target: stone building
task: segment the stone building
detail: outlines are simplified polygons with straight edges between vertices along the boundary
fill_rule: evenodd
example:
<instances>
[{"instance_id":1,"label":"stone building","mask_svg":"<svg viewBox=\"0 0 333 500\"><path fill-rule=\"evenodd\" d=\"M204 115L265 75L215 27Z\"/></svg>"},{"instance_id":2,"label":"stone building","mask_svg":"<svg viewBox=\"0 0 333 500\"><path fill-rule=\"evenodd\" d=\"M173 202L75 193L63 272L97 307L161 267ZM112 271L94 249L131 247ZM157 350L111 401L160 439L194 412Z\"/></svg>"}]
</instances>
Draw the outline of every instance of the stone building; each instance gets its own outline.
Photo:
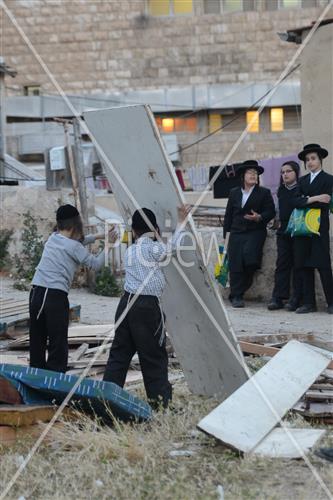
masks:
<instances>
[{"instance_id":1,"label":"stone building","mask_svg":"<svg viewBox=\"0 0 333 500\"><path fill-rule=\"evenodd\" d=\"M4 13L1 27L3 56L8 64L18 71L16 79L7 81L8 144L10 151L17 156L42 152L45 147L64 143L60 126L51 122L52 116L70 116L71 112L66 106L50 78L18 30L22 30L53 76L78 110L88 107L101 107L143 102L151 105L163 135L175 134L181 150L182 166L218 164L224 159L248 122L254 118L249 132L232 156L231 161L293 154L302 146L299 68L295 69L282 83L259 116L257 112L261 99L273 85L297 49L295 45L282 42L276 33L307 25L315 21L327 4L327 0L124 0L120 1L78 0L10 0L7 4L10 12ZM223 126L222 130L193 146L185 147Z\"/></svg>"}]
</instances>

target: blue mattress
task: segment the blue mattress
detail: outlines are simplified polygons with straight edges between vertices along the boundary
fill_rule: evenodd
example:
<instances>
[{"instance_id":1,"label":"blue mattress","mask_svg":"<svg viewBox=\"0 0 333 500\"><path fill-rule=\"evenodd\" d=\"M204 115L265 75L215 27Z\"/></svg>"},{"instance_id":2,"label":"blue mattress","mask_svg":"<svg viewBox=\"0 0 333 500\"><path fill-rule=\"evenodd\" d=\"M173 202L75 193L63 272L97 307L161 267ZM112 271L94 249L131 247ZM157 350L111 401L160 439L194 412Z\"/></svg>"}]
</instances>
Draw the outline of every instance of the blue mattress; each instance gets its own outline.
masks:
<instances>
[{"instance_id":1,"label":"blue mattress","mask_svg":"<svg viewBox=\"0 0 333 500\"><path fill-rule=\"evenodd\" d=\"M125 421L132 420L142 421L149 420L152 416L152 411L150 405L113 383L84 378L77 387L71 399L71 403L83 410L102 418L104 422L108 423L112 422L112 415ZM71 390L79 377L46 370L11 364L0 364L0 375L6 378L18 389L25 404L60 404Z\"/></svg>"}]
</instances>

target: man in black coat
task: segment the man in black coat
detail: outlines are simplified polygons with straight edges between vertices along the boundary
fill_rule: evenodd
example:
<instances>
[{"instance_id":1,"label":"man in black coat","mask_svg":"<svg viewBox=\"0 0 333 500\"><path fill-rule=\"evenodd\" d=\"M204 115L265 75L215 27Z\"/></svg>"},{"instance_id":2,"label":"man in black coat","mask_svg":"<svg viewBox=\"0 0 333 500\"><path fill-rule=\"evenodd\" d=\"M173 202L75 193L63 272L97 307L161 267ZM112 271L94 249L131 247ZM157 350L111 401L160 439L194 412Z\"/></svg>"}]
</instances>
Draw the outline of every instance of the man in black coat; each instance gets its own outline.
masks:
<instances>
[{"instance_id":1,"label":"man in black coat","mask_svg":"<svg viewBox=\"0 0 333 500\"><path fill-rule=\"evenodd\" d=\"M295 236L295 266L301 269L303 296L303 305L296 310L297 313L308 313L316 310L314 269L318 269L327 303L327 312L333 315L333 282L330 252L329 217L329 204L332 196L333 182L333 176L327 173L322 170L322 159L328 156L328 151L317 144L307 144L298 156L305 164L310 173L302 177L299 182L299 191L298 195L295 199L295 206L298 208L321 208L319 235L305 236Z\"/></svg>"},{"instance_id":2,"label":"man in black coat","mask_svg":"<svg viewBox=\"0 0 333 500\"><path fill-rule=\"evenodd\" d=\"M255 271L261 266L263 248L266 237L266 227L268 223L275 215L275 209L273 200L270 190L259 186L259 177L264 171L263 167L259 165L257 161L250 160L244 162L238 173L241 177L242 187L237 187L231 190L224 219L224 237L230 232L228 251L230 278L230 299L233 307L244 307L243 294L249 289L252 284Z\"/></svg>"}]
</instances>

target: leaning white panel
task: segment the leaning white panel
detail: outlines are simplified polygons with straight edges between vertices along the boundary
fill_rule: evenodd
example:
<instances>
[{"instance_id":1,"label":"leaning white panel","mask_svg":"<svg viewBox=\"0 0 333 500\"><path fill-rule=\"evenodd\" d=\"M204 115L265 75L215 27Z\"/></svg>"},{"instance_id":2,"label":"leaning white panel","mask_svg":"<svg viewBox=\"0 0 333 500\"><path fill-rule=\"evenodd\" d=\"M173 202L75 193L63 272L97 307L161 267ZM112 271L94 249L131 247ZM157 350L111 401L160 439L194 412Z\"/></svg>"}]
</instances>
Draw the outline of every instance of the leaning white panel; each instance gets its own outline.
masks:
<instances>
[{"instance_id":1,"label":"leaning white panel","mask_svg":"<svg viewBox=\"0 0 333 500\"><path fill-rule=\"evenodd\" d=\"M328 357L297 341L291 341L248 381L208 415L199 422L198 427L202 430L214 436L230 447L246 452L251 452L276 425L289 409L293 407L320 374L326 368L330 361Z\"/></svg>"},{"instance_id":2,"label":"leaning white panel","mask_svg":"<svg viewBox=\"0 0 333 500\"><path fill-rule=\"evenodd\" d=\"M197 394L216 395L225 398L243 384L247 379L243 356L233 333L222 302L205 266L199 250L194 250L191 257L187 251L184 259L194 258L194 266L186 268L181 265L186 281L181 277L172 262L165 269L167 284L163 299L169 333L190 389ZM102 150L101 158L107 175L123 217L127 222L136 208L135 199L140 207L147 207L155 212L161 231L170 231L176 228L177 220L177 207L185 202L174 169L167 156L152 114L148 106L129 106L127 107L90 111L84 113L85 120L92 135ZM198 238L192 221L187 227ZM204 303L212 313L209 319L203 308ZM201 303L194 296L190 287L199 295ZM122 181L127 185L128 191L122 186ZM227 343L221 333L225 335Z\"/></svg>"},{"instance_id":3,"label":"leaning white panel","mask_svg":"<svg viewBox=\"0 0 333 500\"><path fill-rule=\"evenodd\" d=\"M283 428L275 428L270 432L258 446L254 449L253 453L262 457L279 458L290 458L297 459L308 453L313 448L326 432L325 430L304 428L305 429L288 428L287 431Z\"/></svg>"}]
</instances>

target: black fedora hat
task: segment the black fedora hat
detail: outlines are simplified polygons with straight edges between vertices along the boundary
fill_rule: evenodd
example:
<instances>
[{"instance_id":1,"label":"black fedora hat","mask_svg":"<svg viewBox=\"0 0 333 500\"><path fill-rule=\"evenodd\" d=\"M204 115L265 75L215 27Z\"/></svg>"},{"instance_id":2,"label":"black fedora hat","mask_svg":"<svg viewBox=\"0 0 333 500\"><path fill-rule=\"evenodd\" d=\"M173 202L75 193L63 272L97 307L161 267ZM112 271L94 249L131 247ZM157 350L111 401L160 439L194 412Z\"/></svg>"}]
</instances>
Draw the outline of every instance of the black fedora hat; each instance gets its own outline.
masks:
<instances>
[{"instance_id":1,"label":"black fedora hat","mask_svg":"<svg viewBox=\"0 0 333 500\"><path fill-rule=\"evenodd\" d=\"M318 144L312 143L314 144L309 144L305 145L302 151L298 154L298 158L302 160L303 161L305 161L305 156L309 153L316 152L320 158L324 158L328 156L328 152L327 150L323 148Z\"/></svg>"},{"instance_id":2,"label":"black fedora hat","mask_svg":"<svg viewBox=\"0 0 333 500\"><path fill-rule=\"evenodd\" d=\"M264 168L258 164L258 162L254 160L246 160L248 161L244 161L238 169L237 174L239 175L243 175L247 169L254 169L257 171L258 175L260 175L264 172Z\"/></svg>"}]
</instances>

